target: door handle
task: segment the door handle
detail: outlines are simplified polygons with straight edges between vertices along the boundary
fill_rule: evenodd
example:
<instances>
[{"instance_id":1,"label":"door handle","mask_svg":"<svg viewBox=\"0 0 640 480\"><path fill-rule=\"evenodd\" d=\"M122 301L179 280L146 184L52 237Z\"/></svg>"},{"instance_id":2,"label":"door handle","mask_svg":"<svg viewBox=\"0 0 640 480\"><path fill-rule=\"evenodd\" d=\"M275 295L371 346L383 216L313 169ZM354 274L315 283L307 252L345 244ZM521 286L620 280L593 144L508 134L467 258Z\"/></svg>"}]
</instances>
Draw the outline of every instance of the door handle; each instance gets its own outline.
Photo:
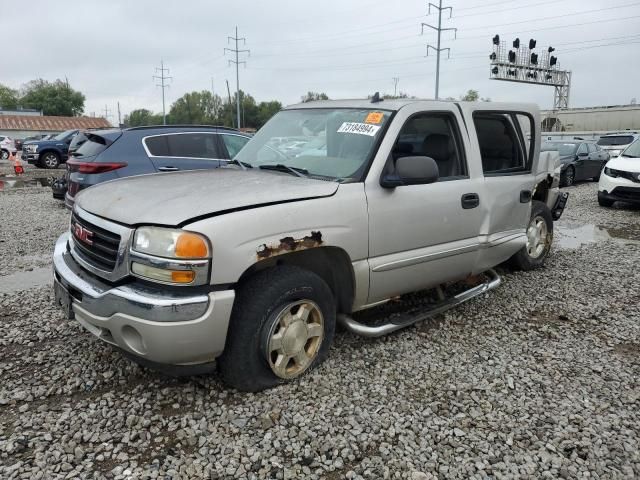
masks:
<instances>
[{"instance_id":1,"label":"door handle","mask_svg":"<svg viewBox=\"0 0 640 480\"><path fill-rule=\"evenodd\" d=\"M532 197L532 192L529 190L522 190L520 193L520 203L528 203L531 201Z\"/></svg>"},{"instance_id":2,"label":"door handle","mask_svg":"<svg viewBox=\"0 0 640 480\"><path fill-rule=\"evenodd\" d=\"M164 166L158 168L159 171L166 172L178 171L179 169L178 167L168 166Z\"/></svg>"},{"instance_id":3,"label":"door handle","mask_svg":"<svg viewBox=\"0 0 640 480\"><path fill-rule=\"evenodd\" d=\"M462 195L461 200L461 204L463 209L471 209L479 206L480 201L478 193L468 193Z\"/></svg>"}]
</instances>

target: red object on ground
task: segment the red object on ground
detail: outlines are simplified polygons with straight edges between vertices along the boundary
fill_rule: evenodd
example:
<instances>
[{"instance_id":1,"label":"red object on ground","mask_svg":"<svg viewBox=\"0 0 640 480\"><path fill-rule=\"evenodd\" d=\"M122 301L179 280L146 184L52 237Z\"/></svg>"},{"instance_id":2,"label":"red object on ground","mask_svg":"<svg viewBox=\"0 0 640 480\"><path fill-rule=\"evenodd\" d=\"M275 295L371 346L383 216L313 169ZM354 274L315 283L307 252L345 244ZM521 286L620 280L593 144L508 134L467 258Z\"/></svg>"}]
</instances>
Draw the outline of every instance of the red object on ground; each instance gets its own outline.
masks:
<instances>
[{"instance_id":1,"label":"red object on ground","mask_svg":"<svg viewBox=\"0 0 640 480\"><path fill-rule=\"evenodd\" d=\"M16 153L12 153L10 157L10 161L13 161L14 167L14 171L16 175L20 175L24 174L24 169L20 161L15 154Z\"/></svg>"}]
</instances>

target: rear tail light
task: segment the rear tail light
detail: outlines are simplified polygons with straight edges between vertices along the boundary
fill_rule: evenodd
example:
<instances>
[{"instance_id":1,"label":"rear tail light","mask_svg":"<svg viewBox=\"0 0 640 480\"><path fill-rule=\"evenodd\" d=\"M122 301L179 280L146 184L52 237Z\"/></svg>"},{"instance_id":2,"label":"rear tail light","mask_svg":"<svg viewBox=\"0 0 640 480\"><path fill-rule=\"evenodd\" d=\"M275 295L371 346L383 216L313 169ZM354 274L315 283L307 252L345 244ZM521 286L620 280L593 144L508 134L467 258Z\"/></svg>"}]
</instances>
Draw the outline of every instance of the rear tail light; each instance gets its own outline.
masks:
<instances>
[{"instance_id":1,"label":"rear tail light","mask_svg":"<svg viewBox=\"0 0 640 480\"><path fill-rule=\"evenodd\" d=\"M93 162L84 162L76 160L69 160L67 163L67 168L70 173L77 172L77 173L94 174L103 173L119 169L127 166L127 163L121 162L109 162L105 163Z\"/></svg>"}]
</instances>

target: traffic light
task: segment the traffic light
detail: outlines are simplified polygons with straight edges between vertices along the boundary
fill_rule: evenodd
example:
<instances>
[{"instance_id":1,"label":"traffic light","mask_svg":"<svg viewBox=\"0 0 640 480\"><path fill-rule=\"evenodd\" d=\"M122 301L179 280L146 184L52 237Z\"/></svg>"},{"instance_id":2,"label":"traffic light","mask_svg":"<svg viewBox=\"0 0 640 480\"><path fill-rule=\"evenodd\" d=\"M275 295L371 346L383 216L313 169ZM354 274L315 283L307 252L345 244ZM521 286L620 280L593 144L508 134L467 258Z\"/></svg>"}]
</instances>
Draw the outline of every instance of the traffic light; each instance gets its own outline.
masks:
<instances>
[{"instance_id":1,"label":"traffic light","mask_svg":"<svg viewBox=\"0 0 640 480\"><path fill-rule=\"evenodd\" d=\"M512 50L511 49L508 53L508 58L509 62L514 63L515 63L516 59L516 53Z\"/></svg>"},{"instance_id":2,"label":"traffic light","mask_svg":"<svg viewBox=\"0 0 640 480\"><path fill-rule=\"evenodd\" d=\"M536 40L532 39L530 39L529 44L529 49L531 50L535 48L536 46Z\"/></svg>"},{"instance_id":3,"label":"traffic light","mask_svg":"<svg viewBox=\"0 0 640 480\"><path fill-rule=\"evenodd\" d=\"M551 74L547 74L545 77L546 80L550 80L552 79L552 75Z\"/></svg>"},{"instance_id":4,"label":"traffic light","mask_svg":"<svg viewBox=\"0 0 640 480\"><path fill-rule=\"evenodd\" d=\"M517 38L513 41L513 47L517 49L519 48L520 44L520 40L521 39Z\"/></svg>"},{"instance_id":5,"label":"traffic light","mask_svg":"<svg viewBox=\"0 0 640 480\"><path fill-rule=\"evenodd\" d=\"M493 38L492 40L494 45L499 45L500 43L500 39L499 35L496 34Z\"/></svg>"},{"instance_id":6,"label":"traffic light","mask_svg":"<svg viewBox=\"0 0 640 480\"><path fill-rule=\"evenodd\" d=\"M497 66L495 67L490 71L495 75L497 75L499 72L499 70Z\"/></svg>"},{"instance_id":7,"label":"traffic light","mask_svg":"<svg viewBox=\"0 0 640 480\"><path fill-rule=\"evenodd\" d=\"M488 57L492 60L496 60L497 56L495 52L494 52Z\"/></svg>"},{"instance_id":8,"label":"traffic light","mask_svg":"<svg viewBox=\"0 0 640 480\"><path fill-rule=\"evenodd\" d=\"M552 66L556 65L557 61L557 57L553 56L551 56L549 61L549 65Z\"/></svg>"},{"instance_id":9,"label":"traffic light","mask_svg":"<svg viewBox=\"0 0 640 480\"><path fill-rule=\"evenodd\" d=\"M548 52L551 53L556 50L555 49L555 48L550 46L548 48Z\"/></svg>"},{"instance_id":10,"label":"traffic light","mask_svg":"<svg viewBox=\"0 0 640 480\"><path fill-rule=\"evenodd\" d=\"M538 61L538 55L535 53L531 53L530 59L530 63L534 65L537 65Z\"/></svg>"},{"instance_id":11,"label":"traffic light","mask_svg":"<svg viewBox=\"0 0 640 480\"><path fill-rule=\"evenodd\" d=\"M507 73L508 73L508 75L512 76L516 76L516 70L514 69L509 69Z\"/></svg>"}]
</instances>

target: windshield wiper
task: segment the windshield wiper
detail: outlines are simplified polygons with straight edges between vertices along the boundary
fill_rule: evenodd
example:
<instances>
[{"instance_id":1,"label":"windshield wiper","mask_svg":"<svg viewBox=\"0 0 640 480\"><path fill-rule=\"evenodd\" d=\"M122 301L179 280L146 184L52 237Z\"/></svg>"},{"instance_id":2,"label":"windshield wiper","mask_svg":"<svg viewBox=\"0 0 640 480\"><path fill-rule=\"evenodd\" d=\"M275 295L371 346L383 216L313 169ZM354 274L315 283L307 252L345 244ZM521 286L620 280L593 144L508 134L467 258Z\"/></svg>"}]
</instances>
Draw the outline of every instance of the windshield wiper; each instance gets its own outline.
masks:
<instances>
[{"instance_id":1,"label":"windshield wiper","mask_svg":"<svg viewBox=\"0 0 640 480\"><path fill-rule=\"evenodd\" d=\"M228 160L227 164L235 164L239 166L244 170L245 170L248 168L252 168L254 167L250 164L249 163L240 161L236 159L233 159L229 161Z\"/></svg>"},{"instance_id":2,"label":"windshield wiper","mask_svg":"<svg viewBox=\"0 0 640 480\"><path fill-rule=\"evenodd\" d=\"M619 155L621 156L624 157L635 158L631 155L628 155L623 153L623 154Z\"/></svg>"},{"instance_id":3,"label":"windshield wiper","mask_svg":"<svg viewBox=\"0 0 640 480\"><path fill-rule=\"evenodd\" d=\"M282 164L267 164L265 165L260 165L259 168L261 169L279 171L292 174L299 177L308 178L309 172L305 169L296 167L292 167Z\"/></svg>"}]
</instances>

